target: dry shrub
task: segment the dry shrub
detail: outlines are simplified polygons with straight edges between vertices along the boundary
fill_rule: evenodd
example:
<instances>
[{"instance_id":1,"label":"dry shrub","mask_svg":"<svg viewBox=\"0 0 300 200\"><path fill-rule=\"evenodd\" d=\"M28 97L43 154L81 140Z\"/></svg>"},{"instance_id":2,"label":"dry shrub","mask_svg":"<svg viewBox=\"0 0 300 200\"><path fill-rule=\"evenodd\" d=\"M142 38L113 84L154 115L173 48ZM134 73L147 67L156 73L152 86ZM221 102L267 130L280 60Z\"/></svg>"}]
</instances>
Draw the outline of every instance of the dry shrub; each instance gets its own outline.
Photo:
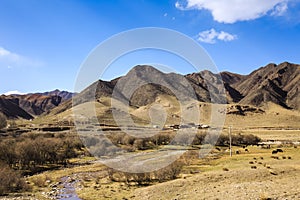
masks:
<instances>
[{"instance_id":1,"label":"dry shrub","mask_svg":"<svg viewBox=\"0 0 300 200\"><path fill-rule=\"evenodd\" d=\"M159 182L163 182L164 181L176 179L180 173L184 164L184 163L180 161L176 161L166 167L161 169L154 172L154 176Z\"/></svg>"},{"instance_id":2,"label":"dry shrub","mask_svg":"<svg viewBox=\"0 0 300 200\"><path fill-rule=\"evenodd\" d=\"M47 175L43 174L38 174L40 175L33 176L31 179L31 181L35 186L40 187L44 187L48 185L49 183L53 182L53 179Z\"/></svg>"},{"instance_id":3,"label":"dry shrub","mask_svg":"<svg viewBox=\"0 0 300 200\"><path fill-rule=\"evenodd\" d=\"M32 181L35 186L40 187L44 187L45 185L45 179L44 179L41 177L36 177L32 178Z\"/></svg>"},{"instance_id":4,"label":"dry shrub","mask_svg":"<svg viewBox=\"0 0 300 200\"><path fill-rule=\"evenodd\" d=\"M1 162L3 162L10 166L11 166L16 162L17 158L17 156L15 152L15 146L16 142L13 140L3 140L5 141L0 141L0 158Z\"/></svg>"},{"instance_id":5,"label":"dry shrub","mask_svg":"<svg viewBox=\"0 0 300 200\"><path fill-rule=\"evenodd\" d=\"M10 128L17 128L19 126L17 124L14 120L10 122L9 125Z\"/></svg>"},{"instance_id":6,"label":"dry shrub","mask_svg":"<svg viewBox=\"0 0 300 200\"><path fill-rule=\"evenodd\" d=\"M226 134L220 134L222 135L215 134L211 134L207 135L206 133L202 132L201 133L197 133L193 141L193 145L197 145L204 144L202 143L206 140L207 143L210 144L214 144L215 141L217 141L216 144L218 146L227 146L229 143L229 136ZM261 140L260 138L251 134L236 134L232 135L232 145L238 146L247 145L254 145L258 144Z\"/></svg>"},{"instance_id":7,"label":"dry shrub","mask_svg":"<svg viewBox=\"0 0 300 200\"><path fill-rule=\"evenodd\" d=\"M121 148L127 152L134 152L136 149L132 146L124 146Z\"/></svg>"},{"instance_id":8,"label":"dry shrub","mask_svg":"<svg viewBox=\"0 0 300 200\"><path fill-rule=\"evenodd\" d=\"M180 162L184 164L185 165L190 165L193 160L195 160L199 158L199 151L197 150L188 150L190 151L186 151L178 160Z\"/></svg>"},{"instance_id":9,"label":"dry shrub","mask_svg":"<svg viewBox=\"0 0 300 200\"><path fill-rule=\"evenodd\" d=\"M162 182L164 181L176 179L180 173L182 169L183 165L183 163L179 161L174 162L168 166L159 170L152 172L139 173L135 173L123 172L112 169L108 169L108 176L111 181L118 182L125 182L128 184L132 183L132 182L137 184L138 185L150 185L151 183L152 182L157 181Z\"/></svg>"},{"instance_id":10,"label":"dry shrub","mask_svg":"<svg viewBox=\"0 0 300 200\"><path fill-rule=\"evenodd\" d=\"M145 150L146 148L145 149L146 143L144 139L136 139L134 142L133 146L135 146L133 147L139 150Z\"/></svg>"},{"instance_id":11,"label":"dry shrub","mask_svg":"<svg viewBox=\"0 0 300 200\"><path fill-rule=\"evenodd\" d=\"M0 195L2 195L13 192L16 192L28 190L30 189L23 179L20 174L10 168L6 165L4 164L0 164Z\"/></svg>"},{"instance_id":12,"label":"dry shrub","mask_svg":"<svg viewBox=\"0 0 300 200\"><path fill-rule=\"evenodd\" d=\"M27 134L16 139L12 139L10 138L0 141L0 160L7 164L13 168L17 168L21 170L31 170L32 172L36 172L35 170L37 165L61 164L65 164L69 158L79 157L78 156L83 153L82 145L78 139L74 137L59 138L45 137L41 134Z\"/></svg>"},{"instance_id":13,"label":"dry shrub","mask_svg":"<svg viewBox=\"0 0 300 200\"><path fill-rule=\"evenodd\" d=\"M6 116L2 113L0 111L0 129L5 128L7 125L7 120Z\"/></svg>"}]
</instances>

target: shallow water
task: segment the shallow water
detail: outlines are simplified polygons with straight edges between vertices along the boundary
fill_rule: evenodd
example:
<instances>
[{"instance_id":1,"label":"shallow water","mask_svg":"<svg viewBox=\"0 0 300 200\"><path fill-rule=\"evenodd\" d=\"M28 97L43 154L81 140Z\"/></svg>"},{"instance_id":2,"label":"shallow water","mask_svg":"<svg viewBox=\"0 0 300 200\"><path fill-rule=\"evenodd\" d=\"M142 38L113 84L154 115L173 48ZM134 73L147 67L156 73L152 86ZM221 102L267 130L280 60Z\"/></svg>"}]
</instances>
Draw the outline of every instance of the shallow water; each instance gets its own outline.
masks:
<instances>
[{"instance_id":1,"label":"shallow water","mask_svg":"<svg viewBox=\"0 0 300 200\"><path fill-rule=\"evenodd\" d=\"M75 184L79 181L77 180L73 180L69 178L71 177L64 177L61 179L62 183L63 184L61 184L63 188L60 190L58 196L57 194L57 199L60 200L82 200L76 195Z\"/></svg>"}]
</instances>

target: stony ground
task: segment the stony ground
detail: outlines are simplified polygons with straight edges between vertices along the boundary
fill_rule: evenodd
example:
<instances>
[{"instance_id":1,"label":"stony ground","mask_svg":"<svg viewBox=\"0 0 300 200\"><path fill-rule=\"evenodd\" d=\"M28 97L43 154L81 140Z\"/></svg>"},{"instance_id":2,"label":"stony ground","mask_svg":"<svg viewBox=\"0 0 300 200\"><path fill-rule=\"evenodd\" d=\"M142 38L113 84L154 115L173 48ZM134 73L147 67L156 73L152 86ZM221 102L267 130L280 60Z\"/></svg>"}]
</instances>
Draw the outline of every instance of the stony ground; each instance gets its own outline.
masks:
<instances>
[{"instance_id":1,"label":"stony ground","mask_svg":"<svg viewBox=\"0 0 300 200\"><path fill-rule=\"evenodd\" d=\"M300 199L300 170L290 169L281 170L279 169L271 171L272 170L263 168L259 169L252 169L229 171L213 172L209 172L192 176L184 179L180 179L156 185L146 188L142 188L135 191L135 199L163 199L178 199L228 199L269 199L267 198L276 199Z\"/></svg>"},{"instance_id":2,"label":"stony ground","mask_svg":"<svg viewBox=\"0 0 300 200\"><path fill-rule=\"evenodd\" d=\"M181 200L186 199L190 200L211 199L233 199L237 200L254 199L287 199L289 200L300 199L300 171L299 166L284 168L277 168L269 169L261 165L256 169L246 168L248 169L237 169L226 171L213 171L190 175L183 175L183 177L176 180L171 181L143 188L138 188L133 191L130 199L134 199L138 200L142 199L157 200ZM13 197L2 197L1 200L35 200L38 198L31 196L17 196Z\"/></svg>"}]
</instances>

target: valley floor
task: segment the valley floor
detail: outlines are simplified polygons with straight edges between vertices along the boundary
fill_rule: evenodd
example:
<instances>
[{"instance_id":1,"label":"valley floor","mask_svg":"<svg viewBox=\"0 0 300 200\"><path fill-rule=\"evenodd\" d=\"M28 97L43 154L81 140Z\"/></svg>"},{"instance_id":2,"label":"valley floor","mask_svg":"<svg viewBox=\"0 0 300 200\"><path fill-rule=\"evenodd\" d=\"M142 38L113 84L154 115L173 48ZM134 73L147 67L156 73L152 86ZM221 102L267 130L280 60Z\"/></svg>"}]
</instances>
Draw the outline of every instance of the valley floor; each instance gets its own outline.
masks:
<instances>
[{"instance_id":1,"label":"valley floor","mask_svg":"<svg viewBox=\"0 0 300 200\"><path fill-rule=\"evenodd\" d=\"M277 110L265 114L260 114L250 115L246 117L238 116L231 116L227 118L226 124L223 133L228 134L227 124L233 126L233 134L252 134L260 137L266 143L271 142L269 149L267 143L263 146L249 146L245 148L237 146L233 148L233 156L229 157L228 147L215 147L211 157L202 159L196 159L183 168L182 172L176 180L169 181L161 183L156 182L152 183L148 186L139 186L135 184L127 184L123 182L115 182L110 180L107 176L107 169L104 165L97 163L91 158L82 158L72 163L80 162L80 164L67 168L45 172L27 178L28 182L33 186L32 192L1 197L0 200L11 200L15 199L38 200L56 199L67 200L78 200L72 197L64 198L59 198L60 189L63 189L62 178L66 178L74 188L76 195L79 199L86 200L118 199L122 200L131 199L137 200L144 199L155 200L159 199L164 200L173 200L226 199L242 199L278 200L285 199L291 200L296 199L300 199L300 131L299 123L300 115L288 110L286 115L276 114ZM272 151L278 148L282 149L283 153L272 154ZM39 183L42 185L35 184L35 182ZM236 154L237 151L241 153Z\"/></svg>"},{"instance_id":2,"label":"valley floor","mask_svg":"<svg viewBox=\"0 0 300 200\"><path fill-rule=\"evenodd\" d=\"M288 169L281 171L276 175L272 175L267 169L246 169L244 170L238 170L223 172L212 172L196 175L186 179L180 179L152 186L147 188L139 189L134 192L135 199L147 199L151 200L164 199L233 199L239 200L252 199L300 199L299 183L300 179L300 170Z\"/></svg>"},{"instance_id":3,"label":"valley floor","mask_svg":"<svg viewBox=\"0 0 300 200\"><path fill-rule=\"evenodd\" d=\"M45 184L39 187L34 187L31 194L20 195L13 197L2 197L1 200L24 199L32 200L35 199L42 200L47 199L78 200L78 197L83 200L122 199L132 199L136 200L145 199L153 200L178 199L194 200L203 199L262 199L300 199L300 192L299 188L300 176L300 148L292 145L273 145L270 149L266 149L256 146L249 146L247 153L240 147L234 147L234 152L241 150L240 154L234 154L231 158L226 151L217 156L213 156L202 159L196 159L187 166L183 168L182 172L176 180L160 183L154 183L149 186L128 185L122 182L113 182L107 178L107 174L106 167L98 163L45 172L28 178L30 182L38 180L46 180ZM65 184L62 180L62 178L67 180L74 188L76 193L72 196L59 197L54 191L59 193L59 189L63 189ZM272 154L272 149L281 148L283 153Z\"/></svg>"}]
</instances>

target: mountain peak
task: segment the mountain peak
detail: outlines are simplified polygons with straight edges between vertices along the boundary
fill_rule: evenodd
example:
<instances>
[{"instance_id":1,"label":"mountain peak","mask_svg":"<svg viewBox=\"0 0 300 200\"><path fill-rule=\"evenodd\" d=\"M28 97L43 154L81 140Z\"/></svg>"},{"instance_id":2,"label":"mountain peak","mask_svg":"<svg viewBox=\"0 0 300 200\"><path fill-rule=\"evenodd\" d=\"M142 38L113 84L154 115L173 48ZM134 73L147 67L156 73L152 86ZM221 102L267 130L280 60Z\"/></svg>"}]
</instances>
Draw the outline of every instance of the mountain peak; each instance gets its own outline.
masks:
<instances>
[{"instance_id":1,"label":"mountain peak","mask_svg":"<svg viewBox=\"0 0 300 200\"><path fill-rule=\"evenodd\" d=\"M133 67L128 73L128 74L132 72L139 73L161 73L161 71L160 71L154 67L149 65L137 65Z\"/></svg>"},{"instance_id":2,"label":"mountain peak","mask_svg":"<svg viewBox=\"0 0 300 200\"><path fill-rule=\"evenodd\" d=\"M179 97L183 99L194 93L196 99L202 102L211 102L212 98L217 99L218 95L211 94L208 87L212 87L211 91L220 91L220 87L225 87L228 102L233 103L260 106L270 102L280 105L286 108L299 109L300 89L300 65L287 62L277 64L271 63L254 71L248 75L241 75L229 72L220 72L223 81L220 80L220 76L209 71L205 71L189 74L184 76L179 74L171 73L164 73L152 66L148 65L138 65L132 68L125 76L117 78L111 81L97 81L77 95L74 101L79 104L104 97L112 97L113 92L116 91L117 96L120 97L120 102L124 100L129 101L131 106L138 107L147 105L156 101L158 97L162 95ZM33 116L42 114L49 111L63 103L61 111L72 107L72 102L70 99L75 95L72 93L55 89L54 91L41 93L36 93L21 95L0 96L0 111L4 112L9 118L22 118L29 119ZM181 91L175 95L174 91Z\"/></svg>"}]
</instances>

